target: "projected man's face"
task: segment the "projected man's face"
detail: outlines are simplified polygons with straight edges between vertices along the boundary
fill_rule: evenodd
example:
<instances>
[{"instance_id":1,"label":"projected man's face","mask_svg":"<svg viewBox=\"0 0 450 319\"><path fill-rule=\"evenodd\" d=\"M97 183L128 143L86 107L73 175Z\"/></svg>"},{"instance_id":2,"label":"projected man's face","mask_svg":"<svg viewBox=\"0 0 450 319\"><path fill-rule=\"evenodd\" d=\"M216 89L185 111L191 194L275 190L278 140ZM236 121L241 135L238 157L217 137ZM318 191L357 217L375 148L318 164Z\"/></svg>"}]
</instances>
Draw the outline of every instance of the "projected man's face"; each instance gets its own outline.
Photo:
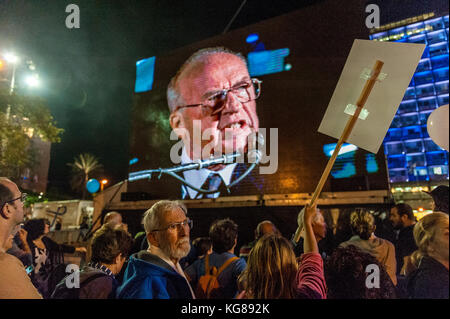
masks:
<instances>
[{"instance_id":1,"label":"projected man's face","mask_svg":"<svg viewBox=\"0 0 450 319\"><path fill-rule=\"evenodd\" d=\"M208 99L212 99L223 90L234 89L228 92L224 104L219 108L213 109L203 106L181 108L177 112L181 114L180 127L184 127L190 136L182 136L185 145L190 145L189 152L191 159L200 159L200 151L203 158L207 158L212 154L220 152L223 154L237 151L246 152L247 138L249 134L258 129L259 125L255 101L241 102L236 95L251 81L245 62L235 55L226 53L218 53L208 56L200 62L195 62L184 71L179 80L179 91L186 105L199 104ZM195 129L202 134L201 147L193 147L194 133Z\"/></svg>"}]
</instances>

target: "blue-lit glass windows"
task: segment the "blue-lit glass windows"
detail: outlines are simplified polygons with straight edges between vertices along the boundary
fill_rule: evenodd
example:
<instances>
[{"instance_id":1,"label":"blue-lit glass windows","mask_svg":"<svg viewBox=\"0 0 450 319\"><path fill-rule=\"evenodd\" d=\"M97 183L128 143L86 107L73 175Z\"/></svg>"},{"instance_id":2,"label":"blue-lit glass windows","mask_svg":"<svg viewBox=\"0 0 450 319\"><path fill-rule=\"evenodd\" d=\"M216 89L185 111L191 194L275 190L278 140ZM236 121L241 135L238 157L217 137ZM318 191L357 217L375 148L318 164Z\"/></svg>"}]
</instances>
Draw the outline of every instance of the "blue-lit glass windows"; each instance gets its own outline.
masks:
<instances>
[{"instance_id":1,"label":"blue-lit glass windows","mask_svg":"<svg viewBox=\"0 0 450 319\"><path fill-rule=\"evenodd\" d=\"M448 165L448 155L446 152L442 151L432 151L434 152L430 152L426 153L426 160L428 165Z\"/></svg>"},{"instance_id":2,"label":"blue-lit glass windows","mask_svg":"<svg viewBox=\"0 0 450 319\"><path fill-rule=\"evenodd\" d=\"M428 53L430 57L434 57L446 54L448 54L448 43L446 42L443 42L434 44L428 46Z\"/></svg>"},{"instance_id":3,"label":"blue-lit glass windows","mask_svg":"<svg viewBox=\"0 0 450 319\"><path fill-rule=\"evenodd\" d=\"M442 149L436 144L430 139L432 138L427 138L423 140L424 144L425 151L428 152L438 151L442 151Z\"/></svg>"},{"instance_id":4,"label":"blue-lit glass windows","mask_svg":"<svg viewBox=\"0 0 450 319\"><path fill-rule=\"evenodd\" d=\"M421 153L415 153L417 154L412 154L406 155L406 158L407 166L411 167L424 166L427 164L425 154Z\"/></svg>"},{"instance_id":5,"label":"blue-lit glass windows","mask_svg":"<svg viewBox=\"0 0 450 319\"><path fill-rule=\"evenodd\" d=\"M416 72L421 72L431 70L432 68L430 60L430 58L425 58L420 60L417 67Z\"/></svg>"},{"instance_id":6,"label":"blue-lit glass windows","mask_svg":"<svg viewBox=\"0 0 450 319\"><path fill-rule=\"evenodd\" d=\"M416 97L422 97L426 96L435 95L436 94L434 85L430 83L430 84L419 85L415 86L415 91Z\"/></svg>"},{"instance_id":7,"label":"blue-lit glass windows","mask_svg":"<svg viewBox=\"0 0 450 319\"><path fill-rule=\"evenodd\" d=\"M434 85L436 93L437 94L449 93L449 82L447 79L446 81L436 82Z\"/></svg>"},{"instance_id":8,"label":"blue-lit glass windows","mask_svg":"<svg viewBox=\"0 0 450 319\"><path fill-rule=\"evenodd\" d=\"M419 22L417 23L416 23L408 25L405 27L407 36L412 36L416 34L420 34L425 32L425 26L424 22Z\"/></svg>"},{"instance_id":9,"label":"blue-lit glass windows","mask_svg":"<svg viewBox=\"0 0 450 319\"><path fill-rule=\"evenodd\" d=\"M404 98L405 100L415 98L416 94L415 93L415 88L413 87L408 87L405 92Z\"/></svg>"},{"instance_id":10,"label":"blue-lit glass windows","mask_svg":"<svg viewBox=\"0 0 450 319\"><path fill-rule=\"evenodd\" d=\"M443 94L445 95L441 95L437 96L438 104L438 106L440 106L444 105L449 104L449 95L447 94Z\"/></svg>"},{"instance_id":11,"label":"blue-lit glass windows","mask_svg":"<svg viewBox=\"0 0 450 319\"><path fill-rule=\"evenodd\" d=\"M402 123L401 127L416 125L420 124L419 120L419 116L418 113L410 113L406 114L402 114L400 118Z\"/></svg>"},{"instance_id":12,"label":"blue-lit glass windows","mask_svg":"<svg viewBox=\"0 0 450 319\"><path fill-rule=\"evenodd\" d=\"M388 169L393 169L404 168L406 165L406 156L404 155L392 155L387 157Z\"/></svg>"},{"instance_id":13,"label":"blue-lit glass windows","mask_svg":"<svg viewBox=\"0 0 450 319\"><path fill-rule=\"evenodd\" d=\"M447 38L445 30L442 30L444 29L436 31L427 33L427 40L428 44L433 44L437 43L444 42L448 39Z\"/></svg>"},{"instance_id":14,"label":"blue-lit glass windows","mask_svg":"<svg viewBox=\"0 0 450 319\"><path fill-rule=\"evenodd\" d=\"M408 140L404 141L404 145L406 153L414 153L423 152L424 150L423 140L421 139L416 139L412 140Z\"/></svg>"},{"instance_id":15,"label":"blue-lit glass windows","mask_svg":"<svg viewBox=\"0 0 450 319\"><path fill-rule=\"evenodd\" d=\"M400 155L405 154L405 149L403 144L404 143L400 141L398 142L392 142L386 143L384 144L385 148L385 154L394 155Z\"/></svg>"},{"instance_id":16,"label":"blue-lit glass windows","mask_svg":"<svg viewBox=\"0 0 450 319\"><path fill-rule=\"evenodd\" d=\"M409 38L408 41L408 42L413 43L420 43L425 44L427 43L426 39L426 35L424 34L419 34L421 35L417 35Z\"/></svg>"},{"instance_id":17,"label":"blue-lit glass windows","mask_svg":"<svg viewBox=\"0 0 450 319\"><path fill-rule=\"evenodd\" d=\"M422 71L424 72L415 73L414 76L414 81L415 85L419 85L429 83L434 81L433 74L433 72L431 71Z\"/></svg>"},{"instance_id":18,"label":"blue-lit glass windows","mask_svg":"<svg viewBox=\"0 0 450 319\"><path fill-rule=\"evenodd\" d=\"M402 137L405 138L421 138L422 136L421 126L411 126L410 127L406 127L402 128Z\"/></svg>"},{"instance_id":19,"label":"blue-lit glass windows","mask_svg":"<svg viewBox=\"0 0 450 319\"><path fill-rule=\"evenodd\" d=\"M389 178L391 183L401 182L405 182L409 181L408 176L407 170L404 168L398 168L394 169L389 169Z\"/></svg>"},{"instance_id":20,"label":"blue-lit glass windows","mask_svg":"<svg viewBox=\"0 0 450 319\"><path fill-rule=\"evenodd\" d=\"M431 64L433 69L435 69L443 67L448 67L449 65L449 57L446 53L446 55L441 55L430 58Z\"/></svg>"},{"instance_id":21,"label":"blue-lit glass windows","mask_svg":"<svg viewBox=\"0 0 450 319\"><path fill-rule=\"evenodd\" d=\"M411 100L409 100L401 102L401 103L398 110L398 114L409 113L413 112L417 112L417 103L415 99Z\"/></svg>"},{"instance_id":22,"label":"blue-lit glass windows","mask_svg":"<svg viewBox=\"0 0 450 319\"><path fill-rule=\"evenodd\" d=\"M444 81L449 79L449 68L447 67L443 67L445 68L441 68L433 70L433 74L435 82Z\"/></svg>"},{"instance_id":23,"label":"blue-lit glass windows","mask_svg":"<svg viewBox=\"0 0 450 319\"><path fill-rule=\"evenodd\" d=\"M437 105L436 97L434 96L430 96L432 97L421 98L417 100L417 104L419 111L433 110L436 109Z\"/></svg>"},{"instance_id":24,"label":"blue-lit glass windows","mask_svg":"<svg viewBox=\"0 0 450 319\"><path fill-rule=\"evenodd\" d=\"M440 165L436 166L429 166L428 169L428 174L431 180L444 180L448 179L449 172L448 169L448 165Z\"/></svg>"},{"instance_id":25,"label":"blue-lit glass windows","mask_svg":"<svg viewBox=\"0 0 450 319\"><path fill-rule=\"evenodd\" d=\"M432 31L437 30L444 29L444 22L441 16L440 18L436 18L425 21L425 27L427 31Z\"/></svg>"},{"instance_id":26,"label":"blue-lit glass windows","mask_svg":"<svg viewBox=\"0 0 450 319\"><path fill-rule=\"evenodd\" d=\"M386 156L390 182L408 182L434 180L448 180L448 153L433 142L429 136L426 125L429 116L435 109L443 105L449 104L449 52L448 35L449 16L430 19L372 35L370 39L380 41L391 41L415 43L422 43L427 45L417 68L384 140L384 148Z\"/></svg>"}]
</instances>

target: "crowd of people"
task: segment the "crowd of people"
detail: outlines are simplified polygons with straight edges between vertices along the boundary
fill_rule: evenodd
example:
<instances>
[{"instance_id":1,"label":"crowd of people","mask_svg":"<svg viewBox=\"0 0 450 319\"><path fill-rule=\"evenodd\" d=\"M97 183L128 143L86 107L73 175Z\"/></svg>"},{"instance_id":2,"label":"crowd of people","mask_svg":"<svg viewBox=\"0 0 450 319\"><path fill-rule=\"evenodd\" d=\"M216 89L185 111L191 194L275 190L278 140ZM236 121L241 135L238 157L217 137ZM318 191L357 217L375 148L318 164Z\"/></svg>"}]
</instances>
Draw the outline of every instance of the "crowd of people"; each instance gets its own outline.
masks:
<instances>
[{"instance_id":1,"label":"crowd of people","mask_svg":"<svg viewBox=\"0 0 450 319\"><path fill-rule=\"evenodd\" d=\"M301 240L297 243L288 234L285 238L270 220L261 221L256 227L254 241L237 249L239 226L228 217L211 223L207 237L189 238L193 223L184 204L178 201L161 200L144 213L142 221L145 232L132 237L120 214L114 211L105 216L103 225L94 233L89 245L90 257L88 263L74 273L65 273L64 253L86 252L86 248L58 244L48 237L49 225L45 219L30 219L23 224L23 196L16 184L5 178L0 178L1 217L0 222L0 298L105 299L298 299L371 299L420 298L449 299L449 238L448 187L440 186L430 194L434 197L440 192L433 212L416 221L410 205L403 203L395 205L390 209L389 220L393 227L393 242L376 234L376 220L373 213L364 208L352 209L348 212L347 227L338 224L337 229L350 229L351 234L337 236L324 221L321 210L306 205L298 215L298 224L302 226ZM75 274L78 279L75 286L69 285ZM326 248L320 245L329 236L328 243ZM336 238L346 238L337 243Z\"/></svg>"},{"instance_id":2,"label":"crowd of people","mask_svg":"<svg viewBox=\"0 0 450 319\"><path fill-rule=\"evenodd\" d=\"M57 243L48 237L49 225L45 219L31 219L24 222L23 204L25 196L13 181L0 177L0 298L107 299L320 299L333 298L338 299L449 298L449 243L448 186L438 186L430 194L435 204L434 211L417 221L410 206L399 202L387 212L388 218L379 218L376 213L363 208L352 208L338 213L337 223L330 224L330 217L313 206L306 205L297 216L300 240L291 234L282 234L271 220L263 220L256 226L254 241L237 248L239 225L227 218L213 222L200 238L191 239L190 234L194 222L182 202L162 200L152 205L144 214L142 220L143 231L132 237L119 212L110 212L105 216L101 228L95 231L87 247L75 247ZM183 143L180 160L182 164L196 163L218 152L222 154L228 150L244 154L249 150L248 138L260 129L255 100L261 95L261 81L250 77L245 56L221 47L198 50L184 63L168 85L167 100L170 113L170 126ZM181 198L217 198L224 189L229 192L239 188L238 182L244 177L254 182L246 184L246 193L261 193L261 176L246 167L246 163L223 163L182 172L188 185L181 187ZM63 254L76 252L87 255L88 263L68 274ZM195 131L212 137L196 146Z\"/></svg>"}]
</instances>

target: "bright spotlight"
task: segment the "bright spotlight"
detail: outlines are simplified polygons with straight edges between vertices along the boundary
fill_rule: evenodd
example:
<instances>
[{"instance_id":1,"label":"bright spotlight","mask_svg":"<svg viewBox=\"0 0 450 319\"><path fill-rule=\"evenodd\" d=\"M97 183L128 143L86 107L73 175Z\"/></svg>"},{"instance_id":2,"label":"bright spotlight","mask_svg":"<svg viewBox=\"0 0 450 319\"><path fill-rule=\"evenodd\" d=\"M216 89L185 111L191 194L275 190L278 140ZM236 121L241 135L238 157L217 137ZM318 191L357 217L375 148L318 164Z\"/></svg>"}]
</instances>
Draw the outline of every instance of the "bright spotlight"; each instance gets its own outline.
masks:
<instances>
[{"instance_id":1,"label":"bright spotlight","mask_svg":"<svg viewBox=\"0 0 450 319\"><path fill-rule=\"evenodd\" d=\"M16 63L19 61L19 58L15 55L12 53L6 53L4 56L4 57L7 62L15 64Z\"/></svg>"},{"instance_id":2,"label":"bright spotlight","mask_svg":"<svg viewBox=\"0 0 450 319\"><path fill-rule=\"evenodd\" d=\"M38 87L40 85L40 81L37 75L29 75L25 80L26 84L30 87Z\"/></svg>"}]
</instances>

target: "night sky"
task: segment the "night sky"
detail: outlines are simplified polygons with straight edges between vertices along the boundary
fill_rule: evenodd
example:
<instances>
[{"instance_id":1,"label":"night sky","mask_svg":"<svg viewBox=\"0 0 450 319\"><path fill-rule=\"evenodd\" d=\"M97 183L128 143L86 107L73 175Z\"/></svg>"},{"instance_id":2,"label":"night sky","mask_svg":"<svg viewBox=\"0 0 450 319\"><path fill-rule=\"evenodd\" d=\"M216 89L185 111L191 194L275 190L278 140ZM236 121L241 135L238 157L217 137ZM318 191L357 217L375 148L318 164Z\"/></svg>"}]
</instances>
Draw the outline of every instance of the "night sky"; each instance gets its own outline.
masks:
<instances>
[{"instance_id":1,"label":"night sky","mask_svg":"<svg viewBox=\"0 0 450 319\"><path fill-rule=\"evenodd\" d=\"M0 47L2 51L10 49L33 60L44 85L36 93L46 98L58 126L65 129L61 143L52 145L48 188L55 187L70 191L68 182L69 168L66 163L72 162L76 155L86 152L96 155L104 166L104 176L114 184L126 178L129 158L128 154L130 123L129 118L134 87L136 60L163 54L175 49L222 33L242 3L242 0L213 1L209 0L191 0L187 1L157 0L144 1L134 0L53 0L49 1L35 0L0 0ZM299 9L318 1L284 0L247 0L229 30L238 28ZM66 6L72 3L80 7L81 24L79 29L69 29L65 27ZM400 8L409 1L403 0L391 0L384 3Z\"/></svg>"}]
</instances>

